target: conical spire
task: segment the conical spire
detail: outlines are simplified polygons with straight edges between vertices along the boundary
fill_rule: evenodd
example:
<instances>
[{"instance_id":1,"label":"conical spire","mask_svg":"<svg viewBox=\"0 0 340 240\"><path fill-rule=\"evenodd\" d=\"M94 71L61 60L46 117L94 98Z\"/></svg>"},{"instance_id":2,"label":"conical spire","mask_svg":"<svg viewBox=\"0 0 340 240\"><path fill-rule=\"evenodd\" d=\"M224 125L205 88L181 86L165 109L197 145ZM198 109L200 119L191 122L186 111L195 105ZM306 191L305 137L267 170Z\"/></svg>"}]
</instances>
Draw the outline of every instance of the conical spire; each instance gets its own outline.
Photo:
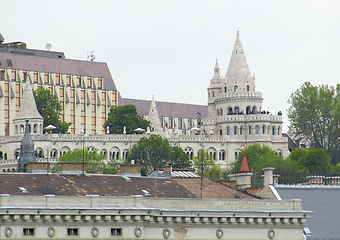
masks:
<instances>
[{"instance_id":1,"label":"conical spire","mask_svg":"<svg viewBox=\"0 0 340 240\"><path fill-rule=\"evenodd\" d=\"M154 98L154 96L152 96L152 101L150 106L149 115L148 113L148 118L154 130L154 133L162 135L164 133L161 126L158 113L156 104Z\"/></svg>"},{"instance_id":2,"label":"conical spire","mask_svg":"<svg viewBox=\"0 0 340 240\"><path fill-rule=\"evenodd\" d=\"M19 112L13 120L24 119L43 119L43 118L38 111L36 105L35 99L34 97L32 88L28 80L24 86Z\"/></svg>"},{"instance_id":3,"label":"conical spire","mask_svg":"<svg viewBox=\"0 0 340 240\"><path fill-rule=\"evenodd\" d=\"M220 68L218 63L218 59L216 59L216 62L214 70L214 74L213 79L220 79L221 78L220 73Z\"/></svg>"},{"instance_id":4,"label":"conical spire","mask_svg":"<svg viewBox=\"0 0 340 240\"><path fill-rule=\"evenodd\" d=\"M27 163L32 162L36 162L36 158L34 152L34 143L31 137L30 132L30 125L28 124L29 120L28 119L24 120L26 121L25 133L22 141L20 147L20 155L18 165L18 172L24 172L25 169L24 168Z\"/></svg>"},{"instance_id":5,"label":"conical spire","mask_svg":"<svg viewBox=\"0 0 340 240\"><path fill-rule=\"evenodd\" d=\"M250 173L246 157L246 156L244 153L241 164L240 171L239 173Z\"/></svg>"},{"instance_id":6,"label":"conical spire","mask_svg":"<svg viewBox=\"0 0 340 240\"><path fill-rule=\"evenodd\" d=\"M226 75L227 78L245 78L251 75L249 69L244 53L239 34L237 31L237 35L230 61Z\"/></svg>"}]
</instances>

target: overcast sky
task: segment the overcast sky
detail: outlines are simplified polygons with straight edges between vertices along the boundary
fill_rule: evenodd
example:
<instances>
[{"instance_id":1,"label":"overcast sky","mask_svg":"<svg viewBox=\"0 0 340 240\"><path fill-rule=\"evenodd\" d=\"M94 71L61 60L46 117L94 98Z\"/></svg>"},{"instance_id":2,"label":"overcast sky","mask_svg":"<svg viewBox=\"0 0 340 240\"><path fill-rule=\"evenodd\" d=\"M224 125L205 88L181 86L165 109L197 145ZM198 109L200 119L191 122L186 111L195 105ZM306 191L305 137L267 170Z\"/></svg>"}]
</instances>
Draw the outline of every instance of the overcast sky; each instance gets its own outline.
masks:
<instances>
[{"instance_id":1,"label":"overcast sky","mask_svg":"<svg viewBox=\"0 0 340 240\"><path fill-rule=\"evenodd\" d=\"M322 84L335 85L340 81L340 1L287 0L281 1L264 0L232 1L184 1L159 1L131 1L127 0L117 1L34 0L0 0L0 30L6 42L23 41L27 43L29 48L44 49L47 43L51 43L53 51L64 51L67 58L86 60L88 51L95 50L96 61L107 63L118 89L123 97L148 100L154 95L156 100L207 105L207 88L213 75L215 60L219 60L221 73L225 75L236 37L236 32L240 31L241 40L251 73L256 75L256 90L263 93L264 100L262 109L276 113L281 109L284 117L284 131L288 130L288 121L286 114L289 105L287 101L292 93L306 81L316 85Z\"/></svg>"}]
</instances>

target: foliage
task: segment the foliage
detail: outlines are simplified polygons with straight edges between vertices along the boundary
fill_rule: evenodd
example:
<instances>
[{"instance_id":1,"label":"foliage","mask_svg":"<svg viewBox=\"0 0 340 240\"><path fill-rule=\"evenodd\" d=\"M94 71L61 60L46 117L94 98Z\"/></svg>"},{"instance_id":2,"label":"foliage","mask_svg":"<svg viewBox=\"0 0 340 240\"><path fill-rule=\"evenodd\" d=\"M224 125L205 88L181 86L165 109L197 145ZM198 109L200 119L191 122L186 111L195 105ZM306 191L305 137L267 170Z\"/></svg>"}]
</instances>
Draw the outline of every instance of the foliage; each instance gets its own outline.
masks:
<instances>
[{"instance_id":1,"label":"foliage","mask_svg":"<svg viewBox=\"0 0 340 240\"><path fill-rule=\"evenodd\" d=\"M57 128L52 130L53 133L66 133L71 123L61 121L60 119L60 115L62 110L62 106L59 101L57 96L51 94L50 90L41 87L34 91L33 92L37 107L37 109L42 117L44 118L43 126L44 128L44 133L47 132L45 131L50 132L50 130L45 130L45 126L52 125L56 127Z\"/></svg>"},{"instance_id":2,"label":"foliage","mask_svg":"<svg viewBox=\"0 0 340 240\"><path fill-rule=\"evenodd\" d=\"M68 152L64 154L60 157L59 162L71 162L82 163L84 162L86 166L86 171L104 170L105 168L106 172L109 172L108 168L104 162L103 161L104 156L98 152L98 149L93 149L92 151L88 148L83 149L79 148Z\"/></svg>"},{"instance_id":3,"label":"foliage","mask_svg":"<svg viewBox=\"0 0 340 240\"><path fill-rule=\"evenodd\" d=\"M215 180L222 178L222 172L218 164L216 164L212 157L208 152L207 150L203 151L204 150L200 150L194 158L193 157L194 166L196 173L202 177L208 177Z\"/></svg>"},{"instance_id":4,"label":"foliage","mask_svg":"<svg viewBox=\"0 0 340 240\"><path fill-rule=\"evenodd\" d=\"M141 128L145 130L150 126L150 122L146 120L143 120L141 116L139 115L138 115L136 107L134 105L130 104L131 105L126 105L118 107L111 107L108 114L108 118L104 124L103 128L107 129L108 126L109 128L109 132L112 134L123 134L124 126L126 127L126 133L131 134L135 132L133 130L137 128Z\"/></svg>"},{"instance_id":5,"label":"foliage","mask_svg":"<svg viewBox=\"0 0 340 240\"><path fill-rule=\"evenodd\" d=\"M304 167L305 171L306 171L310 174L320 174L327 175L330 173L331 169L330 161L326 151L324 149L314 148L305 149L297 148L290 153L289 158L290 159L295 162Z\"/></svg>"},{"instance_id":6,"label":"foliage","mask_svg":"<svg viewBox=\"0 0 340 240\"><path fill-rule=\"evenodd\" d=\"M331 157L333 165L339 162L340 134L340 84L335 87L326 85L314 86L309 82L305 82L299 89L292 93L288 102L291 105L288 111L288 117L290 121L289 132L303 143L311 147L325 149Z\"/></svg>"},{"instance_id":7,"label":"foliage","mask_svg":"<svg viewBox=\"0 0 340 240\"><path fill-rule=\"evenodd\" d=\"M169 142L166 138L164 139L160 136L156 134L152 134L148 137L142 137L138 142L134 143L129 152L127 158L128 162L131 162L131 160L135 160L137 164L141 164L141 174L144 176L150 174L154 168L160 168L171 163L173 167L182 168L187 168L192 167L188 157L181 148L177 147L172 147Z\"/></svg>"}]
</instances>

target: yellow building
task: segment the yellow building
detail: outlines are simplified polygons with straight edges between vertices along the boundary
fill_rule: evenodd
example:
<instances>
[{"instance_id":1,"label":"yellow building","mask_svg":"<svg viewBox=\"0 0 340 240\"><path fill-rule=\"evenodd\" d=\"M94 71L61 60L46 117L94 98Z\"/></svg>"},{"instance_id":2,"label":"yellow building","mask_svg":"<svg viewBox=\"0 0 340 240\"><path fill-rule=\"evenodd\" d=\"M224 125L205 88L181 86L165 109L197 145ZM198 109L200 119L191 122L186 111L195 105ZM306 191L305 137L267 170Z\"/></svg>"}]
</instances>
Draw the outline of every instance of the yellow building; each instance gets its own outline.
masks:
<instances>
[{"instance_id":1,"label":"yellow building","mask_svg":"<svg viewBox=\"0 0 340 240\"><path fill-rule=\"evenodd\" d=\"M101 134L105 133L103 126L108 112L111 106L116 106L117 102L117 90L108 67L106 63L66 59L64 53L60 52L45 51L26 48L26 44L21 42L9 43L4 43L0 42L0 136L11 136L16 134L12 122L19 110L24 84L27 80L31 83L34 90L43 87L50 90L52 94L57 96L62 105L61 121L72 122L72 133L79 133L84 129L86 133L93 134L97 133Z\"/></svg>"}]
</instances>

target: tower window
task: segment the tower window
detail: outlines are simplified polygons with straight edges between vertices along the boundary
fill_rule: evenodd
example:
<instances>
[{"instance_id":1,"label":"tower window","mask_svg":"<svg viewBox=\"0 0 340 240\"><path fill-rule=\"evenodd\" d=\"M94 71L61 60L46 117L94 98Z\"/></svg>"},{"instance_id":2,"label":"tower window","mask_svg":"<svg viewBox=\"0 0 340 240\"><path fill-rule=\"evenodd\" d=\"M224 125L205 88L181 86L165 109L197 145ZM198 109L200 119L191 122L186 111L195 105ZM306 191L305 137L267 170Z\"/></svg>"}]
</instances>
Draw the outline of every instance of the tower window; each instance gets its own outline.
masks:
<instances>
[{"instance_id":1,"label":"tower window","mask_svg":"<svg viewBox=\"0 0 340 240\"><path fill-rule=\"evenodd\" d=\"M246 86L246 91L249 91L249 85Z\"/></svg>"},{"instance_id":2,"label":"tower window","mask_svg":"<svg viewBox=\"0 0 340 240\"><path fill-rule=\"evenodd\" d=\"M238 86L236 84L234 87L234 92L237 92L238 88Z\"/></svg>"}]
</instances>

